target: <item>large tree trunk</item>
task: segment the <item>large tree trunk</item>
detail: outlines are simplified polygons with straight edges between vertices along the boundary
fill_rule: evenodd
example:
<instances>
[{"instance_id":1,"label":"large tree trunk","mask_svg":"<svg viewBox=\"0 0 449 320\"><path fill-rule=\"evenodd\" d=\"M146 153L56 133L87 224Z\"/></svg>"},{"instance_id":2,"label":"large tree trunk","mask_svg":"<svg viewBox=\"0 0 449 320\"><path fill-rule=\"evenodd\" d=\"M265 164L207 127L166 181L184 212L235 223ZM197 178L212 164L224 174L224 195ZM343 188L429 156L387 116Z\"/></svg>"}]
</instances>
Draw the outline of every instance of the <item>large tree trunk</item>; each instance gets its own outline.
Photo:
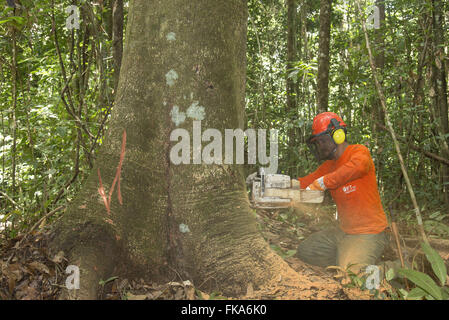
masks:
<instances>
[{"instance_id":1,"label":"large tree trunk","mask_svg":"<svg viewBox=\"0 0 449 320\"><path fill-rule=\"evenodd\" d=\"M201 119L204 108L203 131L207 128L216 128L223 133L225 128L243 128L244 96L246 68L245 62L247 6L243 0L215 1L166 0L162 1L135 0L130 2L126 41L117 95L105 140L99 152L95 167L82 189L57 227L53 244L53 250L65 250L71 264L78 265L81 271L79 298L96 298L98 280L114 275L138 275L156 280L171 280L178 275L185 279L191 279L204 290L219 290L226 294L239 294L246 291L250 282L256 289L279 279L281 273L283 281L293 281L284 274L292 272L281 258L272 252L257 230L255 218L250 210L241 169L237 165L173 164L169 156L171 148L176 142L170 142L170 133L177 128L185 128L192 135L192 118ZM116 183L109 215L98 191L99 183L98 168L107 196L115 175L121 153L122 135L126 131L126 151L120 178L120 186L123 204L119 204ZM187 113L184 122L181 112Z\"/></svg>"},{"instance_id":2,"label":"large tree trunk","mask_svg":"<svg viewBox=\"0 0 449 320\"><path fill-rule=\"evenodd\" d=\"M318 58L318 65L317 88L317 109L319 113L323 112L328 111L328 105L329 89L328 85L329 79L329 63L330 59L329 55L330 41L331 10L331 0L321 0L320 15L319 49Z\"/></svg>"},{"instance_id":3,"label":"large tree trunk","mask_svg":"<svg viewBox=\"0 0 449 320\"><path fill-rule=\"evenodd\" d=\"M124 9L123 0L113 0L112 5L112 48L114 68L114 88L116 92L116 88L117 89L120 72L122 58L123 52L123 37Z\"/></svg>"}]
</instances>

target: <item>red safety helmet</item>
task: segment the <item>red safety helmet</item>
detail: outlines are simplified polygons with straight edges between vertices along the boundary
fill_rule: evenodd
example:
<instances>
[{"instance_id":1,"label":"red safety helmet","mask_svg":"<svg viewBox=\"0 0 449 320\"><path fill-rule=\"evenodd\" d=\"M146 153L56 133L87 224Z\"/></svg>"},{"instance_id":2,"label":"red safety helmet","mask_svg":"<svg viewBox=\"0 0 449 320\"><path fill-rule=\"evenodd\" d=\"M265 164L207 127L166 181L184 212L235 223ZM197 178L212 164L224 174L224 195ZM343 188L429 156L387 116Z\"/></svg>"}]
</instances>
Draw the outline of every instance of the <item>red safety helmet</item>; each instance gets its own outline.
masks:
<instances>
[{"instance_id":1,"label":"red safety helmet","mask_svg":"<svg viewBox=\"0 0 449 320\"><path fill-rule=\"evenodd\" d=\"M336 119L340 127L346 127L346 125L343 121L336 113L332 112L324 112L319 114L314 118L312 128L312 133L313 135L317 135L324 132L328 130L332 130L339 129L334 126L335 125L330 126L331 122L331 119Z\"/></svg>"},{"instance_id":2,"label":"red safety helmet","mask_svg":"<svg viewBox=\"0 0 449 320\"><path fill-rule=\"evenodd\" d=\"M318 161L332 159L337 149L337 145L343 143L346 139L346 125L340 117L336 113L330 112L324 112L319 114L314 118L312 128L312 134L306 141L309 148Z\"/></svg>"}]
</instances>

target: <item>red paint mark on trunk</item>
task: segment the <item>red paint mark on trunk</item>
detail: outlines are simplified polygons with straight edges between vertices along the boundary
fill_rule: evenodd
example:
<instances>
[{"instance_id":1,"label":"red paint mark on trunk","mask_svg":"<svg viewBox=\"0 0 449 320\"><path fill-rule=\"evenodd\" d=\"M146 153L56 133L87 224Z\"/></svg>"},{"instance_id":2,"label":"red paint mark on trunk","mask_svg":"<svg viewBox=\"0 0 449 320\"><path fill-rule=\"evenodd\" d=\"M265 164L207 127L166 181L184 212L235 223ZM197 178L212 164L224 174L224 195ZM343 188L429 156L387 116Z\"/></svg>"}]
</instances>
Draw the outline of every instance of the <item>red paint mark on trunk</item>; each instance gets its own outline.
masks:
<instances>
[{"instance_id":1,"label":"red paint mark on trunk","mask_svg":"<svg viewBox=\"0 0 449 320\"><path fill-rule=\"evenodd\" d=\"M126 131L123 132L121 152L119 163L117 168L115 177L112 184L108 197L106 197L105 191L102 183L100 171L98 167L99 185L98 191L104 202L108 215L110 215L110 205L113 191L117 182L117 194L118 200L121 206L123 203L120 188L120 178L122 166L125 154L126 146Z\"/></svg>"}]
</instances>

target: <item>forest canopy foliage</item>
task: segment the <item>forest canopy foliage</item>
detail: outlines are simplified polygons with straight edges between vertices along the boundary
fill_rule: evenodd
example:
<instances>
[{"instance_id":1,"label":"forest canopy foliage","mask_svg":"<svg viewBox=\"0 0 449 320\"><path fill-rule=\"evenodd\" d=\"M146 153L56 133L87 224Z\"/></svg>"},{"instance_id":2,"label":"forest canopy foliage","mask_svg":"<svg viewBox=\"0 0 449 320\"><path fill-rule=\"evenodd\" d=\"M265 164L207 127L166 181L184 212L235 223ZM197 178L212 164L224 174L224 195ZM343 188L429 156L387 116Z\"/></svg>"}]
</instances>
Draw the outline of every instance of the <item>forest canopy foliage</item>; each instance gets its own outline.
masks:
<instances>
[{"instance_id":1,"label":"forest canopy foliage","mask_svg":"<svg viewBox=\"0 0 449 320\"><path fill-rule=\"evenodd\" d=\"M0 18L0 222L5 236L12 237L34 225L41 217L71 200L92 167L108 123L107 119L113 107L117 72L113 26L112 0L83 1L79 0L22 0L15 10L2 1ZM386 98L388 112L399 140L405 163L423 215L426 232L448 238L449 136L447 100L449 65L448 57L449 21L449 3L445 1L415 0L386 0L380 26L368 30L377 65L377 70ZM317 114L317 84L320 18L320 1L297 0L293 26L288 18L287 0L248 0L246 119L247 128L279 129L279 170L294 177L305 175L317 166L305 144L313 117ZM385 119L373 81L360 16L354 0L332 0L329 59L329 83L328 110L338 113L349 127L348 142L364 144L370 149L375 162L379 187L385 209L394 208L401 212L401 219L413 225L413 211L391 137L386 129ZM295 38L293 51L287 52L288 27L293 27ZM368 17L378 1L366 1L363 6ZM66 9L73 5L79 8L79 25L75 25L72 15L77 13ZM123 21L126 28L128 1L124 1ZM289 80L293 85L287 90Z\"/></svg>"}]
</instances>

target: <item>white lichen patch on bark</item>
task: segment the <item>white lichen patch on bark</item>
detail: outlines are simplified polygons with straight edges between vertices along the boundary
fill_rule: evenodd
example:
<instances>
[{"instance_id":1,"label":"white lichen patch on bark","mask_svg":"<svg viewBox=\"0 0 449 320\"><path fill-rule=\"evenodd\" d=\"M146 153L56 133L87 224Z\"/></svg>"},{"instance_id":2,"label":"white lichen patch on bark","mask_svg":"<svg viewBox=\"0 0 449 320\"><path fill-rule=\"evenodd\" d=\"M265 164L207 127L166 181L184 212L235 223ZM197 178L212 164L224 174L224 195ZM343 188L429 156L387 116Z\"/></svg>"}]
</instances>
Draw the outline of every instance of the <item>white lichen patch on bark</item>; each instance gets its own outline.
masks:
<instances>
[{"instance_id":1,"label":"white lichen patch on bark","mask_svg":"<svg viewBox=\"0 0 449 320\"><path fill-rule=\"evenodd\" d=\"M169 87L173 86L174 85L176 81L179 77L176 71L172 69L165 75L166 79L166 82Z\"/></svg>"},{"instance_id":2,"label":"white lichen patch on bark","mask_svg":"<svg viewBox=\"0 0 449 320\"><path fill-rule=\"evenodd\" d=\"M179 231L182 233L186 233L191 232L189 228L186 224L181 223L179 226Z\"/></svg>"},{"instance_id":3,"label":"white lichen patch on bark","mask_svg":"<svg viewBox=\"0 0 449 320\"><path fill-rule=\"evenodd\" d=\"M205 116L205 110L203 106L199 106L199 102L198 101L194 101L187 110L187 116L195 120L200 120L198 121L204 120Z\"/></svg>"},{"instance_id":4,"label":"white lichen patch on bark","mask_svg":"<svg viewBox=\"0 0 449 320\"><path fill-rule=\"evenodd\" d=\"M173 32L169 32L166 36L167 41L175 41L176 39L176 34Z\"/></svg>"},{"instance_id":5,"label":"white lichen patch on bark","mask_svg":"<svg viewBox=\"0 0 449 320\"><path fill-rule=\"evenodd\" d=\"M186 115L184 112L180 112L179 109L179 107L175 105L172 109L170 114L172 120L175 124L177 126L185 121L186 117Z\"/></svg>"}]
</instances>

